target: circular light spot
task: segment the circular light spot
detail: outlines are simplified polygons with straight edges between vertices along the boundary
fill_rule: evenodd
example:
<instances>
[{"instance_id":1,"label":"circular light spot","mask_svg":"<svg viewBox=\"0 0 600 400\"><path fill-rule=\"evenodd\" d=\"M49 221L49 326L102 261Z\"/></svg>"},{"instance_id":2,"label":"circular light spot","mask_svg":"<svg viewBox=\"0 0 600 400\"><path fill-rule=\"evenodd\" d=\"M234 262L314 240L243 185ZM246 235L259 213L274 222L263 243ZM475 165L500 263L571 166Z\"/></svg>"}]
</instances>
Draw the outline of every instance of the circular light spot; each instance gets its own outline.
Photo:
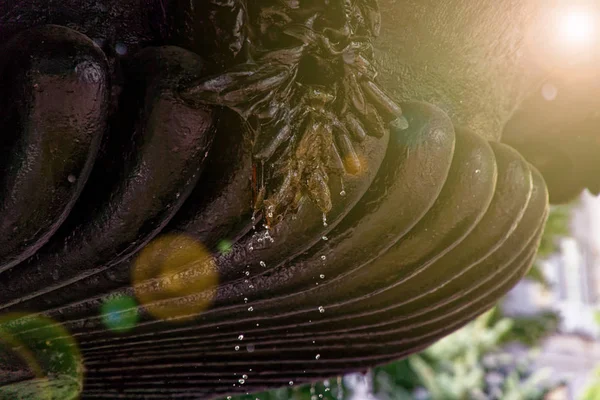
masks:
<instances>
[{"instance_id":1,"label":"circular light spot","mask_svg":"<svg viewBox=\"0 0 600 400\"><path fill-rule=\"evenodd\" d=\"M111 298L105 300L101 308L102 319L105 325L109 330L117 332L125 332L134 328L139 320L138 305L134 298L127 296L119 296Z\"/></svg>"},{"instance_id":2,"label":"circular light spot","mask_svg":"<svg viewBox=\"0 0 600 400\"><path fill-rule=\"evenodd\" d=\"M218 243L217 247L218 251L223 254L228 254L232 249L232 243L228 240L222 240Z\"/></svg>"},{"instance_id":3,"label":"circular light spot","mask_svg":"<svg viewBox=\"0 0 600 400\"><path fill-rule=\"evenodd\" d=\"M17 314L9 314L0 317L0 354L14 354L21 359L35 376L35 379L7 385L0 386L0 399L12 398L58 399L77 398L81 392L83 385L83 361L76 343L67 330L59 324L45 317L35 315ZM0 357L0 365L4 357Z\"/></svg>"},{"instance_id":4,"label":"circular light spot","mask_svg":"<svg viewBox=\"0 0 600 400\"><path fill-rule=\"evenodd\" d=\"M541 93L543 98L548 101L552 101L556 99L558 93L558 89L554 85L550 83L545 83L542 87Z\"/></svg>"},{"instance_id":5,"label":"circular light spot","mask_svg":"<svg viewBox=\"0 0 600 400\"><path fill-rule=\"evenodd\" d=\"M159 319L182 319L193 318L209 307L215 297L218 280L218 275L215 262L205 247L193 238L183 235L168 234L157 238L142 250L135 261L132 273L132 279L136 296L138 300L150 314Z\"/></svg>"},{"instance_id":6,"label":"circular light spot","mask_svg":"<svg viewBox=\"0 0 600 400\"><path fill-rule=\"evenodd\" d=\"M127 54L128 50L127 46L123 43L120 43L120 42L116 44L115 49L116 53L121 56L123 56Z\"/></svg>"}]
</instances>

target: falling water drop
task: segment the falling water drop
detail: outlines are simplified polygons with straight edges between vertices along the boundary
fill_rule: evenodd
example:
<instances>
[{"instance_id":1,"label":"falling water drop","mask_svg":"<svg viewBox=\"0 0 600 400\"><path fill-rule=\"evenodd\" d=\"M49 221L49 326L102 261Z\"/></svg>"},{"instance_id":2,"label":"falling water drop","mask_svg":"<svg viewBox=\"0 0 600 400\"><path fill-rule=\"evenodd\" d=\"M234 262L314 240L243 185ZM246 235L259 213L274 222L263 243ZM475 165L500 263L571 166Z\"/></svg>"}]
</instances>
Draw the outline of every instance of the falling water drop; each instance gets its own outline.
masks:
<instances>
[{"instance_id":1,"label":"falling water drop","mask_svg":"<svg viewBox=\"0 0 600 400\"><path fill-rule=\"evenodd\" d=\"M260 263L259 263L261 267L266 267L266 263L264 261L260 261Z\"/></svg>"},{"instance_id":2,"label":"falling water drop","mask_svg":"<svg viewBox=\"0 0 600 400\"><path fill-rule=\"evenodd\" d=\"M240 379L237 381L241 384L244 384L245 382L245 380L244 379Z\"/></svg>"},{"instance_id":3,"label":"falling water drop","mask_svg":"<svg viewBox=\"0 0 600 400\"><path fill-rule=\"evenodd\" d=\"M244 379L248 379L248 375L245 374L241 377Z\"/></svg>"},{"instance_id":4,"label":"falling water drop","mask_svg":"<svg viewBox=\"0 0 600 400\"><path fill-rule=\"evenodd\" d=\"M323 255L319 258L321 258L321 260L325 261L326 260L326 256L324 255Z\"/></svg>"},{"instance_id":5,"label":"falling water drop","mask_svg":"<svg viewBox=\"0 0 600 400\"><path fill-rule=\"evenodd\" d=\"M320 313L324 313L325 311L324 307L323 306L319 306L318 309Z\"/></svg>"},{"instance_id":6,"label":"falling water drop","mask_svg":"<svg viewBox=\"0 0 600 400\"><path fill-rule=\"evenodd\" d=\"M317 354L315 357L316 360L319 360L321 356L319 355L321 354Z\"/></svg>"},{"instance_id":7,"label":"falling water drop","mask_svg":"<svg viewBox=\"0 0 600 400\"><path fill-rule=\"evenodd\" d=\"M325 241L329 240L328 239L328 237L326 236L322 236L322 240Z\"/></svg>"},{"instance_id":8,"label":"falling water drop","mask_svg":"<svg viewBox=\"0 0 600 400\"><path fill-rule=\"evenodd\" d=\"M240 341L244 339L244 335L242 334L241 333L238 337L238 341L239 339Z\"/></svg>"},{"instance_id":9,"label":"falling water drop","mask_svg":"<svg viewBox=\"0 0 600 400\"><path fill-rule=\"evenodd\" d=\"M345 195L346 197L346 193L343 179L340 179L340 183L341 187L340 196L344 197Z\"/></svg>"},{"instance_id":10,"label":"falling water drop","mask_svg":"<svg viewBox=\"0 0 600 400\"><path fill-rule=\"evenodd\" d=\"M251 305L248 309L249 312L252 312L254 310L252 306Z\"/></svg>"},{"instance_id":11,"label":"falling water drop","mask_svg":"<svg viewBox=\"0 0 600 400\"><path fill-rule=\"evenodd\" d=\"M323 275L322 273L320 276L321 279L324 279L325 277L324 273Z\"/></svg>"},{"instance_id":12,"label":"falling water drop","mask_svg":"<svg viewBox=\"0 0 600 400\"><path fill-rule=\"evenodd\" d=\"M327 222L327 218L325 213L323 213L322 218L323 222L323 226L326 227L328 226Z\"/></svg>"},{"instance_id":13,"label":"falling water drop","mask_svg":"<svg viewBox=\"0 0 600 400\"><path fill-rule=\"evenodd\" d=\"M289 381L289 385L291 386L295 383L293 381Z\"/></svg>"},{"instance_id":14,"label":"falling water drop","mask_svg":"<svg viewBox=\"0 0 600 400\"><path fill-rule=\"evenodd\" d=\"M236 345L235 347L235 351L239 351L240 347L241 346Z\"/></svg>"}]
</instances>

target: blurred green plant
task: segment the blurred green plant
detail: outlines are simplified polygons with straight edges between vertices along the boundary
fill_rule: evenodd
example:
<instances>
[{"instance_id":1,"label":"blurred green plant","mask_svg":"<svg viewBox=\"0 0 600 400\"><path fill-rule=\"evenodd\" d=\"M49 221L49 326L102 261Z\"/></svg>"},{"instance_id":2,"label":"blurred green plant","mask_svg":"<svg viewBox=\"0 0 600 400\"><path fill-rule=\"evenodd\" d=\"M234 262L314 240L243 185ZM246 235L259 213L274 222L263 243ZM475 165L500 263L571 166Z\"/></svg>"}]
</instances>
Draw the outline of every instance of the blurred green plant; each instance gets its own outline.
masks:
<instances>
[{"instance_id":1,"label":"blurred green plant","mask_svg":"<svg viewBox=\"0 0 600 400\"><path fill-rule=\"evenodd\" d=\"M582 396L581 400L600 400L600 368L597 368L594 373L593 382L588 387Z\"/></svg>"},{"instance_id":2,"label":"blurred green plant","mask_svg":"<svg viewBox=\"0 0 600 400\"><path fill-rule=\"evenodd\" d=\"M595 371L590 383L581 398L581 400L600 400L600 366L598 366ZM600 310L596 310L594 317L595 321L600 326Z\"/></svg>"},{"instance_id":3,"label":"blurred green plant","mask_svg":"<svg viewBox=\"0 0 600 400\"><path fill-rule=\"evenodd\" d=\"M446 400L489 399L534 400L543 399L546 393L553 388L547 384L548 371L539 371L532 373L531 368L532 356L518 361L514 356L502 352L500 347L505 336L510 333L513 323L511 319L503 318L492 324L495 310L491 310L460 330L436 343L420 354L410 357L408 361L417 378L417 382L422 388L412 389L412 398L423 400ZM377 399L395 399L391 393L377 392Z\"/></svg>"}]
</instances>

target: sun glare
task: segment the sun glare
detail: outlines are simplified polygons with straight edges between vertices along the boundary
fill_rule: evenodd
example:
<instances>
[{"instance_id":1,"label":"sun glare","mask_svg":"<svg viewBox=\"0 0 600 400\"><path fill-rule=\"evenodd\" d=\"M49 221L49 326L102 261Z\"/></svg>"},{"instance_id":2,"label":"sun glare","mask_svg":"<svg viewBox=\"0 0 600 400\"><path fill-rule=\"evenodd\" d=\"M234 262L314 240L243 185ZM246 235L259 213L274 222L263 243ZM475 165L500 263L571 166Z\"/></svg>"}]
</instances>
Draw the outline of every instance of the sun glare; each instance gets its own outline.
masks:
<instances>
[{"instance_id":1,"label":"sun glare","mask_svg":"<svg viewBox=\"0 0 600 400\"><path fill-rule=\"evenodd\" d=\"M596 20L595 16L590 10L582 9L570 9L560 16L560 22L559 32L561 40L565 42L566 45L573 46L577 46L588 45L595 40L597 35L596 30Z\"/></svg>"}]
</instances>

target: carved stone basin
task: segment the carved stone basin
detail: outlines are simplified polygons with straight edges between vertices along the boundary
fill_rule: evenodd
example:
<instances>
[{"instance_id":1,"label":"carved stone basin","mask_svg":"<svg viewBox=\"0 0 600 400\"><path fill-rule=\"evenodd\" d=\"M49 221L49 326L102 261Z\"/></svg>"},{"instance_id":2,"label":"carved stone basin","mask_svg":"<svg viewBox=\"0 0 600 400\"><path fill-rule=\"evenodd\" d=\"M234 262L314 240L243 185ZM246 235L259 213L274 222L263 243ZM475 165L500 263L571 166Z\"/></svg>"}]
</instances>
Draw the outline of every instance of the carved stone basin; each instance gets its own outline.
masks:
<instances>
[{"instance_id":1,"label":"carved stone basin","mask_svg":"<svg viewBox=\"0 0 600 400\"><path fill-rule=\"evenodd\" d=\"M486 311L524 275L534 259L549 207L544 177L516 151L498 141L513 104L523 96L512 90L526 80L522 59L507 59L504 70L487 59L490 36L505 29L495 14L513 15L515 28L523 21L515 10L490 3L454 32L442 17L466 16L466 6L381 1L382 19L375 1L274 1L258 3L213 0L201 6L193 2L63 1L24 0L0 4L0 37L6 41L0 62L0 126L3 132L0 183L0 395L41 399L68 389L84 398L206 398L313 381L395 360L421 350ZM535 15L528 2L523 1L523 15ZM507 50L499 44L492 53L502 58ZM502 43L512 43L518 33L510 33ZM431 18L417 19L426 10Z\"/></svg>"}]
</instances>

